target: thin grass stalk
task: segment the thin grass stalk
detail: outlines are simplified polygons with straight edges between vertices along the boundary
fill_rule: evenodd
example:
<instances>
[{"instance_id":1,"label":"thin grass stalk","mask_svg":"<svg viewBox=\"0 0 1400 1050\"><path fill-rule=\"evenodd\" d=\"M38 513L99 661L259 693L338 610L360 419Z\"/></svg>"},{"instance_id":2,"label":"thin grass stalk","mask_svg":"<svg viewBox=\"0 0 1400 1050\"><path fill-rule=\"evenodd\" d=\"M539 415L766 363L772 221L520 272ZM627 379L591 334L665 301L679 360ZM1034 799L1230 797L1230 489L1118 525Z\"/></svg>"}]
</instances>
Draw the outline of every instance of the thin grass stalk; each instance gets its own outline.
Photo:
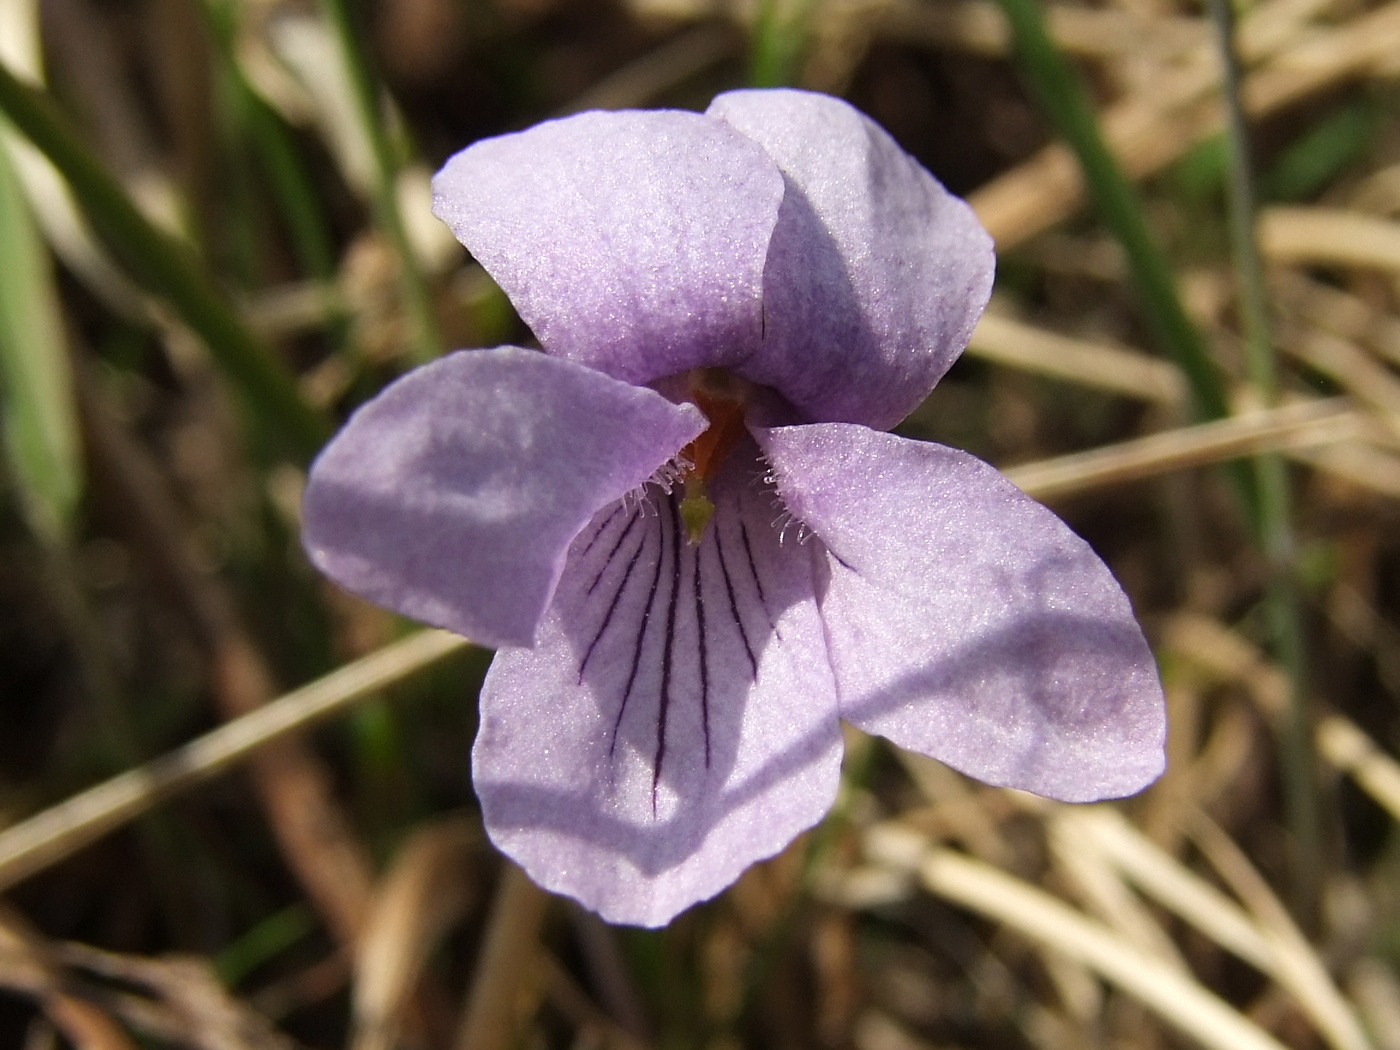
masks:
<instances>
[{"instance_id":1,"label":"thin grass stalk","mask_svg":"<svg viewBox=\"0 0 1400 1050\"><path fill-rule=\"evenodd\" d=\"M522 1020L522 999L533 998L529 985L538 978L534 972L540 952L540 935L551 897L510 861L505 862L454 1044L455 1050L505 1050L520 1043L518 1029Z\"/></svg>"},{"instance_id":2,"label":"thin grass stalk","mask_svg":"<svg viewBox=\"0 0 1400 1050\"><path fill-rule=\"evenodd\" d=\"M1220 1050L1282 1050L1282 1043L1191 977L1138 948L1116 932L1078 912L1047 892L991 866L943 848L930 849L916 865L922 886L935 895L1006 924L1051 949L1081 963L1204 1046Z\"/></svg>"},{"instance_id":3,"label":"thin grass stalk","mask_svg":"<svg viewBox=\"0 0 1400 1050\"><path fill-rule=\"evenodd\" d=\"M248 84L233 62L228 61L223 69L233 103L269 178L272 190L280 205L299 262L311 275L329 281L336 276L336 259L332 236L325 218L324 199L305 169L288 129L278 114Z\"/></svg>"},{"instance_id":4,"label":"thin grass stalk","mask_svg":"<svg viewBox=\"0 0 1400 1050\"><path fill-rule=\"evenodd\" d=\"M134 767L0 832L0 890L40 872L171 797L209 779L256 754L268 746L352 706L361 699L471 645L468 640L445 631L427 630L410 635L281 697L143 765Z\"/></svg>"},{"instance_id":5,"label":"thin grass stalk","mask_svg":"<svg viewBox=\"0 0 1400 1050\"><path fill-rule=\"evenodd\" d=\"M807 42L808 30L814 0L759 0L751 36L748 78L752 87L776 87L790 85L796 80L798 67Z\"/></svg>"},{"instance_id":6,"label":"thin grass stalk","mask_svg":"<svg viewBox=\"0 0 1400 1050\"><path fill-rule=\"evenodd\" d=\"M1137 194L1103 141L1091 104L1073 69L1049 37L1038 0L997 0L1011 27L1015 49L1023 72L1050 118L1077 156L1087 184L1101 216L1125 250L1150 328L1163 348L1185 371L1198 414L1207 419L1227 416L1230 407L1207 346L1181 304L1170 267L1150 235Z\"/></svg>"},{"instance_id":7,"label":"thin grass stalk","mask_svg":"<svg viewBox=\"0 0 1400 1050\"><path fill-rule=\"evenodd\" d=\"M289 129L279 113L252 87L237 60L235 14L226 3L216 3L202 8L219 60L219 73L233 116L247 134L269 178L273 194L279 202L297 259L307 272L328 282L336 276L336 252L326 216L324 196L317 188L302 159Z\"/></svg>"},{"instance_id":8,"label":"thin grass stalk","mask_svg":"<svg viewBox=\"0 0 1400 1050\"><path fill-rule=\"evenodd\" d=\"M857 746L847 746L842 769L841 790L826 817L808 832L798 848L802 851L800 882L786 895L772 922L758 938L744 968L742 982L743 994L736 1013L728 1021L731 1026L742 1026L757 1019L765 1000L771 991L774 978L800 931L801 918L809 903L805 889L828 860L832 851L850 825L852 794L868 785L879 751L867 737Z\"/></svg>"},{"instance_id":9,"label":"thin grass stalk","mask_svg":"<svg viewBox=\"0 0 1400 1050\"><path fill-rule=\"evenodd\" d=\"M234 62L227 61L224 70L235 106L266 173L288 230L297 259L306 271L320 280L333 298L324 322L326 332L332 344L343 353L350 349L352 340L351 317L338 290L336 255L323 201L303 163L287 126L280 116L246 81Z\"/></svg>"},{"instance_id":10,"label":"thin grass stalk","mask_svg":"<svg viewBox=\"0 0 1400 1050\"><path fill-rule=\"evenodd\" d=\"M89 150L47 93L24 84L0 63L0 110L60 171L95 228L137 280L166 301L207 346L213 357L243 395L275 446L302 460L309 459L329 435L329 424L299 396L293 378L258 338L246 327L193 255L146 219L122 187Z\"/></svg>"},{"instance_id":11,"label":"thin grass stalk","mask_svg":"<svg viewBox=\"0 0 1400 1050\"><path fill-rule=\"evenodd\" d=\"M399 206L397 192L398 166L385 125L381 92L360 43L344 0L320 0L319 7L331 27L344 59L354 95L354 104L375 162L374 206L378 223L390 239L399 260L398 275L405 308L412 330L412 352L417 361L426 361L440 355L444 348L426 281L418 266L417 256L408 237Z\"/></svg>"},{"instance_id":12,"label":"thin grass stalk","mask_svg":"<svg viewBox=\"0 0 1400 1050\"><path fill-rule=\"evenodd\" d=\"M1305 685L1306 657L1298 598L1292 575L1295 553L1289 481L1284 461L1278 454L1263 454L1253 461L1260 541L1269 566L1264 613L1274 652L1290 682L1289 715L1282 736L1282 768L1287 816L1292 838L1295 905L1307 923L1319 891L1321 842L1310 716ZM1249 378L1269 406L1277 403L1279 391L1278 369L1271 330L1268 294L1256 233L1257 200L1247 125L1241 91L1242 76L1236 44L1235 18L1229 0L1209 0L1221 63L1226 119L1228 221Z\"/></svg>"}]
</instances>

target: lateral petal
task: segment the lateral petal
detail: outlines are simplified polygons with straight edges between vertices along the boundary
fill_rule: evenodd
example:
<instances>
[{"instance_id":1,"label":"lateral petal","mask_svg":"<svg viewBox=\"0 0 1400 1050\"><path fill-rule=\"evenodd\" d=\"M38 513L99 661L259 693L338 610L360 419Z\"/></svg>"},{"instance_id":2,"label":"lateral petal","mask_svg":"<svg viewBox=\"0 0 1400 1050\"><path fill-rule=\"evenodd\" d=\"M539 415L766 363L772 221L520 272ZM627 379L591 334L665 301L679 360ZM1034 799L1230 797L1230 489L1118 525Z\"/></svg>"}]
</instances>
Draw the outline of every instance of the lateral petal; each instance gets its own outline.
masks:
<instances>
[{"instance_id":1,"label":"lateral petal","mask_svg":"<svg viewBox=\"0 0 1400 1050\"><path fill-rule=\"evenodd\" d=\"M498 282L549 353L581 362L626 382L643 383L697 366L731 364L753 352L761 333L764 260L784 189L782 177L763 149L724 124L682 111L588 112L477 143L451 158L434 179L434 211Z\"/></svg>"},{"instance_id":2,"label":"lateral petal","mask_svg":"<svg viewBox=\"0 0 1400 1050\"><path fill-rule=\"evenodd\" d=\"M785 504L826 546L830 578L820 602L845 719L980 779L1069 801L1087 801L1130 794L1156 778L1164 765L1164 704L1155 664L1122 590L1095 553L1051 512L1022 493L993 468L963 452L842 423L757 431Z\"/></svg>"},{"instance_id":3,"label":"lateral petal","mask_svg":"<svg viewBox=\"0 0 1400 1050\"><path fill-rule=\"evenodd\" d=\"M572 896L610 921L660 927L682 910L721 891L752 863L777 852L826 813L836 794L841 747L835 692L814 597L812 548L777 542L770 495L748 484L752 471L733 470L711 490L718 508L698 546L686 543L674 496L649 485L644 502L629 500L603 511L576 540L535 648L498 651L481 693L481 728L473 753L473 779L492 840L546 888Z\"/></svg>"},{"instance_id":4,"label":"lateral petal","mask_svg":"<svg viewBox=\"0 0 1400 1050\"><path fill-rule=\"evenodd\" d=\"M597 510L642 484L706 426L703 415L691 405L676 405L650 390L627 385L588 368L522 348L456 352L406 374L357 411L311 466L303 504L303 543L315 566L351 591L407 616L461 633L484 645L529 645L561 571L569 543Z\"/></svg>"},{"instance_id":5,"label":"lateral petal","mask_svg":"<svg viewBox=\"0 0 1400 1050\"><path fill-rule=\"evenodd\" d=\"M718 95L707 112L762 145L783 172L788 187L771 241L764 278L765 332L762 351L743 366L745 376L777 389L812 420L857 422L881 429L893 426L919 404L962 351L990 295L994 266L992 242L966 203L950 194L882 129L847 103L827 96L794 90L744 90Z\"/></svg>"}]
</instances>

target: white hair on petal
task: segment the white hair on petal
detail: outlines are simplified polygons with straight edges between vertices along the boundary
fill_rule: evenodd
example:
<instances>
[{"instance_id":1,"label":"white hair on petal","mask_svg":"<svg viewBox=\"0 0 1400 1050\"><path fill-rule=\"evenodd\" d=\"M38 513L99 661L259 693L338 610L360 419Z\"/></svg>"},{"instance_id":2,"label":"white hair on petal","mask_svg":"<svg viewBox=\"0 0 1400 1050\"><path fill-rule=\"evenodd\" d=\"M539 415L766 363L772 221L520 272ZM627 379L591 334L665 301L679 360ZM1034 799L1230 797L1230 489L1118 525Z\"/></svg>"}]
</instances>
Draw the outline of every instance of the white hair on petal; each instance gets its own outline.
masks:
<instances>
[{"instance_id":1,"label":"white hair on petal","mask_svg":"<svg viewBox=\"0 0 1400 1050\"><path fill-rule=\"evenodd\" d=\"M690 458L681 453L677 454L657 468L643 486L649 484L656 485L669 495L673 490L694 468L694 464Z\"/></svg>"}]
</instances>

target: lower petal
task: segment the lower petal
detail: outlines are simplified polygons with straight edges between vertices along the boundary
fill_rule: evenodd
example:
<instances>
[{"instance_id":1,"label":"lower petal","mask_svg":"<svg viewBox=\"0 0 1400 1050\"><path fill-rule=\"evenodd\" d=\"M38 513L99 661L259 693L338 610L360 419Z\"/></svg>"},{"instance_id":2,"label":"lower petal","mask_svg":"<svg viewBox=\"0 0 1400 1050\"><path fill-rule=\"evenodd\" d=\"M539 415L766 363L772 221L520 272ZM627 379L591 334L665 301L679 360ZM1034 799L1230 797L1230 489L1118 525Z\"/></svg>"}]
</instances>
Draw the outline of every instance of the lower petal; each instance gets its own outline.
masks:
<instances>
[{"instance_id":1,"label":"lower petal","mask_svg":"<svg viewBox=\"0 0 1400 1050\"><path fill-rule=\"evenodd\" d=\"M789 511L824 541L830 577L820 601L844 719L986 781L1074 802L1132 794L1158 776L1163 766L1164 704L1154 662L1127 599L1100 558L1051 512L1022 493L992 468L966 453L843 423L768 429L757 434Z\"/></svg>"},{"instance_id":2,"label":"lower petal","mask_svg":"<svg viewBox=\"0 0 1400 1050\"><path fill-rule=\"evenodd\" d=\"M651 485L640 502L630 499L602 512L576 540L535 648L500 650L481 693L481 729L474 750L474 778L489 834L542 885L575 898L610 921L655 926L728 886L749 864L775 853L825 813L836 794L841 747L835 692L813 593L813 548L780 542L772 526L771 494L755 489L736 469L711 490L718 508L699 546L686 542L674 497Z\"/></svg>"}]
</instances>

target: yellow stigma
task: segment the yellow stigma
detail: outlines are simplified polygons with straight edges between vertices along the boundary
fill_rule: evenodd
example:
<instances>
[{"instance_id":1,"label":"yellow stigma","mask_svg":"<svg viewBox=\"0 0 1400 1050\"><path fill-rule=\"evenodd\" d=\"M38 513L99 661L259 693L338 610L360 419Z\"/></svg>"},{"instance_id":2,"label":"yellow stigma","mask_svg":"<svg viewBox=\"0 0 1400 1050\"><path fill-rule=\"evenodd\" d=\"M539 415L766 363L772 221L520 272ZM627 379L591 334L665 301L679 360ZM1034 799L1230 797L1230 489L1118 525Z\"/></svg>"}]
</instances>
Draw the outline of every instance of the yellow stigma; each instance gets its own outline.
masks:
<instances>
[{"instance_id":1,"label":"yellow stigma","mask_svg":"<svg viewBox=\"0 0 1400 1050\"><path fill-rule=\"evenodd\" d=\"M679 513L686 532L687 541L692 545L698 545L701 541L705 529L715 511L715 505L706 495L704 479L700 475L692 473L685 478L685 495L679 505Z\"/></svg>"},{"instance_id":2,"label":"yellow stigma","mask_svg":"<svg viewBox=\"0 0 1400 1050\"><path fill-rule=\"evenodd\" d=\"M716 507L708 497L705 484L717 471L745 434L744 413L752 388L748 382L719 368L693 369L687 376L688 399L703 411L709 423L707 429L682 451L692 465L684 476L685 494L678 506L689 544L698 545Z\"/></svg>"}]
</instances>

